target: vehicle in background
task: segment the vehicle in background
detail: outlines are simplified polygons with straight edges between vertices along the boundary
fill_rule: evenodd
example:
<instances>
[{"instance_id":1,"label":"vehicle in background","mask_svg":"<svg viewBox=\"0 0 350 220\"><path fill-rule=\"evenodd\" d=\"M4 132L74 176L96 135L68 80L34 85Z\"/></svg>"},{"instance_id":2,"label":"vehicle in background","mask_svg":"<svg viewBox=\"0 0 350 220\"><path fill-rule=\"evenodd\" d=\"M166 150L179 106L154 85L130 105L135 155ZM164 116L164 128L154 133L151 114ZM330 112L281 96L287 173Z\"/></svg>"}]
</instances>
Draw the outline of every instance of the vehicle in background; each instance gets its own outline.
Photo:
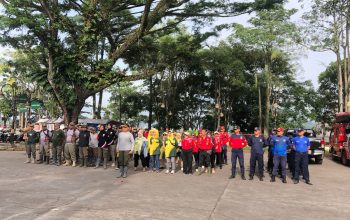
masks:
<instances>
[{"instance_id":1,"label":"vehicle in background","mask_svg":"<svg viewBox=\"0 0 350 220\"><path fill-rule=\"evenodd\" d=\"M308 137L310 141L310 149L308 152L309 159L314 159L316 164L322 164L325 153L325 142L323 138L318 138L315 131L311 129L304 129L304 132L305 130L304 136ZM285 130L285 136L291 137L296 137L298 134L297 129L291 128Z\"/></svg>"},{"instance_id":2,"label":"vehicle in background","mask_svg":"<svg viewBox=\"0 0 350 220\"><path fill-rule=\"evenodd\" d=\"M350 136L350 112L343 112L345 113L340 113L336 114L336 119L334 123L333 122L332 127L329 139L330 148L330 152L333 160L338 159L340 159L343 165L350 165L350 156L349 152Z\"/></svg>"}]
</instances>

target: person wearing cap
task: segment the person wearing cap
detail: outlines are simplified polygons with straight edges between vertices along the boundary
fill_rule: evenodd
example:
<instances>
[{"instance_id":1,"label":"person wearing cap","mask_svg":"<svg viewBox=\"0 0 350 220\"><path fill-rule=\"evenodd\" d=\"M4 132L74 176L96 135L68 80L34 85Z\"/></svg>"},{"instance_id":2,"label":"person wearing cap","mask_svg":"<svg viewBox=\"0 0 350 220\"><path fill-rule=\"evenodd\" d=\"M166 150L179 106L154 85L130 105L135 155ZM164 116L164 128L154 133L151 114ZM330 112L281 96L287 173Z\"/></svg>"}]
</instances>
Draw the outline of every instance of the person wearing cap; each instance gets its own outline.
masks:
<instances>
[{"instance_id":1,"label":"person wearing cap","mask_svg":"<svg viewBox=\"0 0 350 220\"><path fill-rule=\"evenodd\" d=\"M204 172L208 172L208 174L211 174L212 172L210 156L212 153L212 147L213 145L211 137L208 136L208 133L206 129L202 129L200 134L197 140L199 151L199 169L197 174L200 175L203 171L204 167L205 168Z\"/></svg>"},{"instance_id":2,"label":"person wearing cap","mask_svg":"<svg viewBox=\"0 0 350 220\"><path fill-rule=\"evenodd\" d=\"M273 167L273 146L269 144L268 149L268 154L267 171L268 171L270 175L272 175ZM271 138L273 138L276 134L276 129L274 129L276 128L272 129L271 133L267 139L268 144L269 143L271 142Z\"/></svg>"},{"instance_id":3,"label":"person wearing cap","mask_svg":"<svg viewBox=\"0 0 350 220\"><path fill-rule=\"evenodd\" d=\"M108 122L106 126L107 130L106 129L107 137L107 143L110 154L112 161L112 167L115 167L116 155L116 143L117 135L115 131L115 130L112 129L112 125L109 123Z\"/></svg>"},{"instance_id":4,"label":"person wearing cap","mask_svg":"<svg viewBox=\"0 0 350 220\"><path fill-rule=\"evenodd\" d=\"M198 167L199 169L199 152L198 141L198 137L197 137L195 132L192 132L192 138L191 136L193 143L193 150L192 148L193 157L195 162L194 166L196 174L197 173L199 172Z\"/></svg>"},{"instance_id":5,"label":"person wearing cap","mask_svg":"<svg viewBox=\"0 0 350 220\"><path fill-rule=\"evenodd\" d=\"M26 151L28 158L26 162L27 163L36 163L36 146L35 146L37 142L38 137L37 133L33 130L35 125L31 124L30 125L27 132L26 143ZM32 161L31 159L32 156Z\"/></svg>"},{"instance_id":6,"label":"person wearing cap","mask_svg":"<svg viewBox=\"0 0 350 220\"><path fill-rule=\"evenodd\" d=\"M234 126L233 131L234 132L229 139L229 145L231 148L231 154L232 170L232 174L229 179L231 179L235 178L236 170L236 163L238 157L240 167L241 175L242 180L245 180L244 161L244 159L243 148L247 146L247 142L245 137L241 134L240 133L240 127L238 126Z\"/></svg>"},{"instance_id":7,"label":"person wearing cap","mask_svg":"<svg viewBox=\"0 0 350 220\"><path fill-rule=\"evenodd\" d=\"M222 169L222 150L224 145L222 143L223 140L218 131L215 131L214 134L213 142L214 144L214 150L215 148L214 154L212 160L212 172L215 173L215 165Z\"/></svg>"},{"instance_id":8,"label":"person wearing cap","mask_svg":"<svg viewBox=\"0 0 350 220\"><path fill-rule=\"evenodd\" d=\"M99 166L100 161L99 157L98 138L98 134L95 127L91 127L90 132L89 147L92 151L93 157L93 162L95 165L94 169L98 168Z\"/></svg>"},{"instance_id":9,"label":"person wearing cap","mask_svg":"<svg viewBox=\"0 0 350 220\"><path fill-rule=\"evenodd\" d=\"M52 132L47 129L47 125L45 124L42 125L42 129L39 133L40 138L39 141L39 163L47 162L45 163L48 164L49 164L50 156L50 143L52 136Z\"/></svg>"},{"instance_id":10,"label":"person wearing cap","mask_svg":"<svg viewBox=\"0 0 350 220\"><path fill-rule=\"evenodd\" d=\"M166 160L166 167L167 169L165 173L167 174L169 173L174 174L176 170L176 152L178 145L178 144L173 131L169 131L165 140L165 147L164 151Z\"/></svg>"},{"instance_id":11,"label":"person wearing cap","mask_svg":"<svg viewBox=\"0 0 350 220\"><path fill-rule=\"evenodd\" d=\"M289 138L283 135L284 129L280 127L280 128L277 129L277 135L271 138L270 143L273 147L273 152L274 156L273 161L273 170L270 182L275 182L275 178L277 175L279 166L281 166L282 180L283 183L287 183L286 178L286 172L287 152L288 148L292 145Z\"/></svg>"},{"instance_id":12,"label":"person wearing cap","mask_svg":"<svg viewBox=\"0 0 350 220\"><path fill-rule=\"evenodd\" d=\"M263 160L264 148L268 146L267 142L261 133L261 132L260 128L256 127L255 129L254 127L254 134L250 137L248 141L248 145L251 147L250 168L249 176L249 180L253 180L255 172L256 162L258 162L258 170L259 180L263 182Z\"/></svg>"},{"instance_id":13,"label":"person wearing cap","mask_svg":"<svg viewBox=\"0 0 350 220\"><path fill-rule=\"evenodd\" d=\"M295 151L295 167L294 180L294 184L298 184L299 182L299 178L300 168L302 168L302 174L306 184L312 185L310 181L309 175L308 164L309 159L308 155L308 151L310 148L310 142L308 138L304 136L304 129L299 127L298 132L298 136L293 138L293 144Z\"/></svg>"},{"instance_id":14,"label":"person wearing cap","mask_svg":"<svg viewBox=\"0 0 350 220\"><path fill-rule=\"evenodd\" d=\"M149 164L150 171L148 172L152 172L156 171L158 173L159 173L160 165L160 149L162 145L162 140L159 136L159 131L156 129L151 129L148 134L148 149L150 157L150 166Z\"/></svg>"},{"instance_id":15,"label":"person wearing cap","mask_svg":"<svg viewBox=\"0 0 350 220\"><path fill-rule=\"evenodd\" d=\"M219 131L221 141L220 141L222 145L222 151L221 155L222 153L221 163L226 165L228 164L227 161L227 144L229 139L229 135L228 132L225 131L225 127L224 126L220 126L220 133Z\"/></svg>"},{"instance_id":16,"label":"person wearing cap","mask_svg":"<svg viewBox=\"0 0 350 220\"><path fill-rule=\"evenodd\" d=\"M133 136L127 124L125 124L121 126L121 131L118 135L117 150L118 155L119 153L118 162L120 166L119 173L117 176L117 179L121 177L126 178L127 176L129 159L132 154L133 154L135 141Z\"/></svg>"},{"instance_id":17,"label":"person wearing cap","mask_svg":"<svg viewBox=\"0 0 350 220\"><path fill-rule=\"evenodd\" d=\"M193 151L193 138L190 137L190 133L188 132L184 132L184 137L181 142L182 150L183 168L183 173L188 175L189 173L191 176L192 172L192 168L193 154L192 149Z\"/></svg>"},{"instance_id":18,"label":"person wearing cap","mask_svg":"<svg viewBox=\"0 0 350 220\"><path fill-rule=\"evenodd\" d=\"M90 133L91 132L87 131L87 126L84 124L82 124L80 128L78 144L79 150L79 156L81 161L80 166L81 167L82 167L84 166L86 169L87 165L88 153L88 149L90 138Z\"/></svg>"},{"instance_id":19,"label":"person wearing cap","mask_svg":"<svg viewBox=\"0 0 350 220\"><path fill-rule=\"evenodd\" d=\"M65 136L64 132L60 129L60 125L59 123L55 123L54 125L54 129L52 132L52 150L53 164L60 166L61 164L61 159L62 151L64 144L65 140Z\"/></svg>"},{"instance_id":20,"label":"person wearing cap","mask_svg":"<svg viewBox=\"0 0 350 220\"><path fill-rule=\"evenodd\" d=\"M65 162L65 166L70 166L71 164L74 168L76 165L76 142L79 136L79 131L77 130L74 122L71 122L69 125L68 129L66 132L65 151L64 149L66 164Z\"/></svg>"}]
</instances>

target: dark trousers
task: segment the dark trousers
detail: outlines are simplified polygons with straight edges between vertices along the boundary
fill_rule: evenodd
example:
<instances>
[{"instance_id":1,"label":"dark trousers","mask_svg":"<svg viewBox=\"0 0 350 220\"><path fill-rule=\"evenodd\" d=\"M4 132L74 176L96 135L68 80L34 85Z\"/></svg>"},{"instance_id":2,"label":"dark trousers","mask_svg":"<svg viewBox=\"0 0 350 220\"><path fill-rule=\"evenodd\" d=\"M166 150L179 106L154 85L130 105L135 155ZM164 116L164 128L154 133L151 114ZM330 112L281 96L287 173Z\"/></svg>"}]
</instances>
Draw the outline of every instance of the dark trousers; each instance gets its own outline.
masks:
<instances>
[{"instance_id":1,"label":"dark trousers","mask_svg":"<svg viewBox=\"0 0 350 220\"><path fill-rule=\"evenodd\" d=\"M134 154L134 167L138 167L139 163L140 155L138 154Z\"/></svg>"},{"instance_id":2,"label":"dark trousers","mask_svg":"<svg viewBox=\"0 0 350 220\"><path fill-rule=\"evenodd\" d=\"M268 159L267 168L268 172L272 173L274 165L273 164L273 157L274 157L273 153L271 149L269 149L268 154Z\"/></svg>"},{"instance_id":3,"label":"dark trousers","mask_svg":"<svg viewBox=\"0 0 350 220\"><path fill-rule=\"evenodd\" d=\"M219 166L221 169L222 165L222 152L216 152L215 154L216 166Z\"/></svg>"},{"instance_id":4,"label":"dark trousers","mask_svg":"<svg viewBox=\"0 0 350 220\"><path fill-rule=\"evenodd\" d=\"M210 154L211 156L211 150L207 151L203 150L204 151L200 151L199 154L199 166L203 166L207 168L208 167L211 165Z\"/></svg>"},{"instance_id":5,"label":"dark trousers","mask_svg":"<svg viewBox=\"0 0 350 220\"><path fill-rule=\"evenodd\" d=\"M295 172L295 156L296 152L293 150L292 149L288 155L287 154L287 159L288 167L292 175L294 176Z\"/></svg>"},{"instance_id":6,"label":"dark trousers","mask_svg":"<svg viewBox=\"0 0 350 220\"><path fill-rule=\"evenodd\" d=\"M211 155L210 156L211 167L214 168L215 168L215 151L212 151Z\"/></svg>"},{"instance_id":7,"label":"dark trousers","mask_svg":"<svg viewBox=\"0 0 350 220\"><path fill-rule=\"evenodd\" d=\"M56 163L58 159L59 161L61 158L62 152L62 148L64 148L60 145L52 145L52 152L53 162Z\"/></svg>"},{"instance_id":8,"label":"dark trousers","mask_svg":"<svg viewBox=\"0 0 350 220\"><path fill-rule=\"evenodd\" d=\"M256 164L257 161L258 163L258 171L259 177L262 177L263 175L263 154L253 153L251 153L250 162L250 171L249 175L252 176L254 176L255 172Z\"/></svg>"},{"instance_id":9,"label":"dark trousers","mask_svg":"<svg viewBox=\"0 0 350 220\"><path fill-rule=\"evenodd\" d=\"M241 175L244 175L244 160L243 149L232 149L231 154L232 170L232 175L235 176L236 172L236 163L238 157L240 167Z\"/></svg>"},{"instance_id":10,"label":"dark trousers","mask_svg":"<svg viewBox=\"0 0 350 220\"><path fill-rule=\"evenodd\" d=\"M182 150L183 169L183 173L188 174L192 173L192 163L193 157L192 150Z\"/></svg>"},{"instance_id":11,"label":"dark trousers","mask_svg":"<svg viewBox=\"0 0 350 220\"><path fill-rule=\"evenodd\" d=\"M222 157L221 158L222 163L227 164L227 148L228 147L224 146L221 153Z\"/></svg>"},{"instance_id":12,"label":"dark trousers","mask_svg":"<svg viewBox=\"0 0 350 220\"><path fill-rule=\"evenodd\" d=\"M149 155L146 155L146 158L142 152L140 155L141 163L143 168L149 167L149 162L150 158Z\"/></svg>"},{"instance_id":13,"label":"dark trousers","mask_svg":"<svg viewBox=\"0 0 350 220\"><path fill-rule=\"evenodd\" d=\"M199 165L199 152L193 152L193 154L195 162L195 169L198 169Z\"/></svg>"},{"instance_id":14,"label":"dark trousers","mask_svg":"<svg viewBox=\"0 0 350 220\"><path fill-rule=\"evenodd\" d=\"M279 164L281 167L281 171L282 177L285 177L286 175L286 167L287 157L285 156L274 155L273 161L274 167L273 165L273 170L272 175L275 176L279 173L278 172Z\"/></svg>"},{"instance_id":15,"label":"dark trousers","mask_svg":"<svg viewBox=\"0 0 350 220\"><path fill-rule=\"evenodd\" d=\"M303 176L306 181L309 181L309 176L308 163L309 159L308 156L308 152L296 152L295 155L295 169L294 178L295 180L299 180L300 167L302 170Z\"/></svg>"}]
</instances>

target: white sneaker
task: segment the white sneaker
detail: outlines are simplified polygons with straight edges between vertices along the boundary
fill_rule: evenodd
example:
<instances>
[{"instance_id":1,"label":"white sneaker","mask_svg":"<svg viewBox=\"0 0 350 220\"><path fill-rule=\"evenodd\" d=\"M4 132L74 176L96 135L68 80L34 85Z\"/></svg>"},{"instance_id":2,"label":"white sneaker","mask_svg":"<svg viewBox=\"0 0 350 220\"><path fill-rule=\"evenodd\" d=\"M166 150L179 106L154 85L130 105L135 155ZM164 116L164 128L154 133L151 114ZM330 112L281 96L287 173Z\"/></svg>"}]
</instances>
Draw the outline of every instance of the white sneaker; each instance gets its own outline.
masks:
<instances>
[{"instance_id":1,"label":"white sneaker","mask_svg":"<svg viewBox=\"0 0 350 220\"><path fill-rule=\"evenodd\" d=\"M206 166L202 166L202 169L206 168L204 167Z\"/></svg>"},{"instance_id":2,"label":"white sneaker","mask_svg":"<svg viewBox=\"0 0 350 220\"><path fill-rule=\"evenodd\" d=\"M183 171L183 168L181 168L181 171Z\"/></svg>"},{"instance_id":3,"label":"white sneaker","mask_svg":"<svg viewBox=\"0 0 350 220\"><path fill-rule=\"evenodd\" d=\"M27 160L23 163L30 163L31 161L30 157L29 159L28 157Z\"/></svg>"},{"instance_id":4,"label":"white sneaker","mask_svg":"<svg viewBox=\"0 0 350 220\"><path fill-rule=\"evenodd\" d=\"M110 166L115 167L115 163L111 163L113 164Z\"/></svg>"},{"instance_id":5,"label":"white sneaker","mask_svg":"<svg viewBox=\"0 0 350 220\"><path fill-rule=\"evenodd\" d=\"M197 170L196 168L196 172L199 172L198 168Z\"/></svg>"},{"instance_id":6,"label":"white sneaker","mask_svg":"<svg viewBox=\"0 0 350 220\"><path fill-rule=\"evenodd\" d=\"M115 170L119 170L118 166L117 168L116 166Z\"/></svg>"},{"instance_id":7,"label":"white sneaker","mask_svg":"<svg viewBox=\"0 0 350 220\"><path fill-rule=\"evenodd\" d=\"M215 173L215 169L212 169L212 173L214 174Z\"/></svg>"},{"instance_id":8,"label":"white sneaker","mask_svg":"<svg viewBox=\"0 0 350 220\"><path fill-rule=\"evenodd\" d=\"M208 171L208 169L205 169L205 173L209 172Z\"/></svg>"},{"instance_id":9,"label":"white sneaker","mask_svg":"<svg viewBox=\"0 0 350 220\"><path fill-rule=\"evenodd\" d=\"M73 161L72 167L76 167L76 163L77 162Z\"/></svg>"},{"instance_id":10,"label":"white sneaker","mask_svg":"<svg viewBox=\"0 0 350 220\"><path fill-rule=\"evenodd\" d=\"M30 161L32 162L30 163L35 164L35 160L37 159L34 159Z\"/></svg>"},{"instance_id":11,"label":"white sneaker","mask_svg":"<svg viewBox=\"0 0 350 220\"><path fill-rule=\"evenodd\" d=\"M171 174L174 174L176 172L173 170L172 169Z\"/></svg>"},{"instance_id":12,"label":"white sneaker","mask_svg":"<svg viewBox=\"0 0 350 220\"><path fill-rule=\"evenodd\" d=\"M168 174L169 172L169 170L165 170L167 171L164 173Z\"/></svg>"}]
</instances>

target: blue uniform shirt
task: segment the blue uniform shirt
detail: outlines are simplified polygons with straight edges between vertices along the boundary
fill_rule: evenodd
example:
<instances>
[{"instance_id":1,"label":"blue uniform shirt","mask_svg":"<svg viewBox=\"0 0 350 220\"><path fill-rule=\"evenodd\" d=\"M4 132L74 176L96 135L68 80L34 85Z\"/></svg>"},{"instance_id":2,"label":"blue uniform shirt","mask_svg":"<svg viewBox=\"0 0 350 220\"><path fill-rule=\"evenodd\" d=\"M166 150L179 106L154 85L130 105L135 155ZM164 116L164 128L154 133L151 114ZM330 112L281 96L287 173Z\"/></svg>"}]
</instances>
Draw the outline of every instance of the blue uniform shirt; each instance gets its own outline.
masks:
<instances>
[{"instance_id":1,"label":"blue uniform shirt","mask_svg":"<svg viewBox=\"0 0 350 220\"><path fill-rule=\"evenodd\" d=\"M310 147L310 142L308 138L304 136L302 137L298 137L300 136L293 138L293 144L295 147L296 152L307 152L308 150L309 145Z\"/></svg>"},{"instance_id":2,"label":"blue uniform shirt","mask_svg":"<svg viewBox=\"0 0 350 220\"><path fill-rule=\"evenodd\" d=\"M268 144L263 136L261 135L258 137L252 135L248 141L248 145L251 146L251 153L263 154L264 153L264 149L262 149L268 145Z\"/></svg>"},{"instance_id":3,"label":"blue uniform shirt","mask_svg":"<svg viewBox=\"0 0 350 220\"><path fill-rule=\"evenodd\" d=\"M288 145L289 147L291 144L290 139L288 137L284 136L274 136L272 137L271 138L270 143L272 146L273 150L273 154L275 155L282 156L286 156L287 154Z\"/></svg>"}]
</instances>

